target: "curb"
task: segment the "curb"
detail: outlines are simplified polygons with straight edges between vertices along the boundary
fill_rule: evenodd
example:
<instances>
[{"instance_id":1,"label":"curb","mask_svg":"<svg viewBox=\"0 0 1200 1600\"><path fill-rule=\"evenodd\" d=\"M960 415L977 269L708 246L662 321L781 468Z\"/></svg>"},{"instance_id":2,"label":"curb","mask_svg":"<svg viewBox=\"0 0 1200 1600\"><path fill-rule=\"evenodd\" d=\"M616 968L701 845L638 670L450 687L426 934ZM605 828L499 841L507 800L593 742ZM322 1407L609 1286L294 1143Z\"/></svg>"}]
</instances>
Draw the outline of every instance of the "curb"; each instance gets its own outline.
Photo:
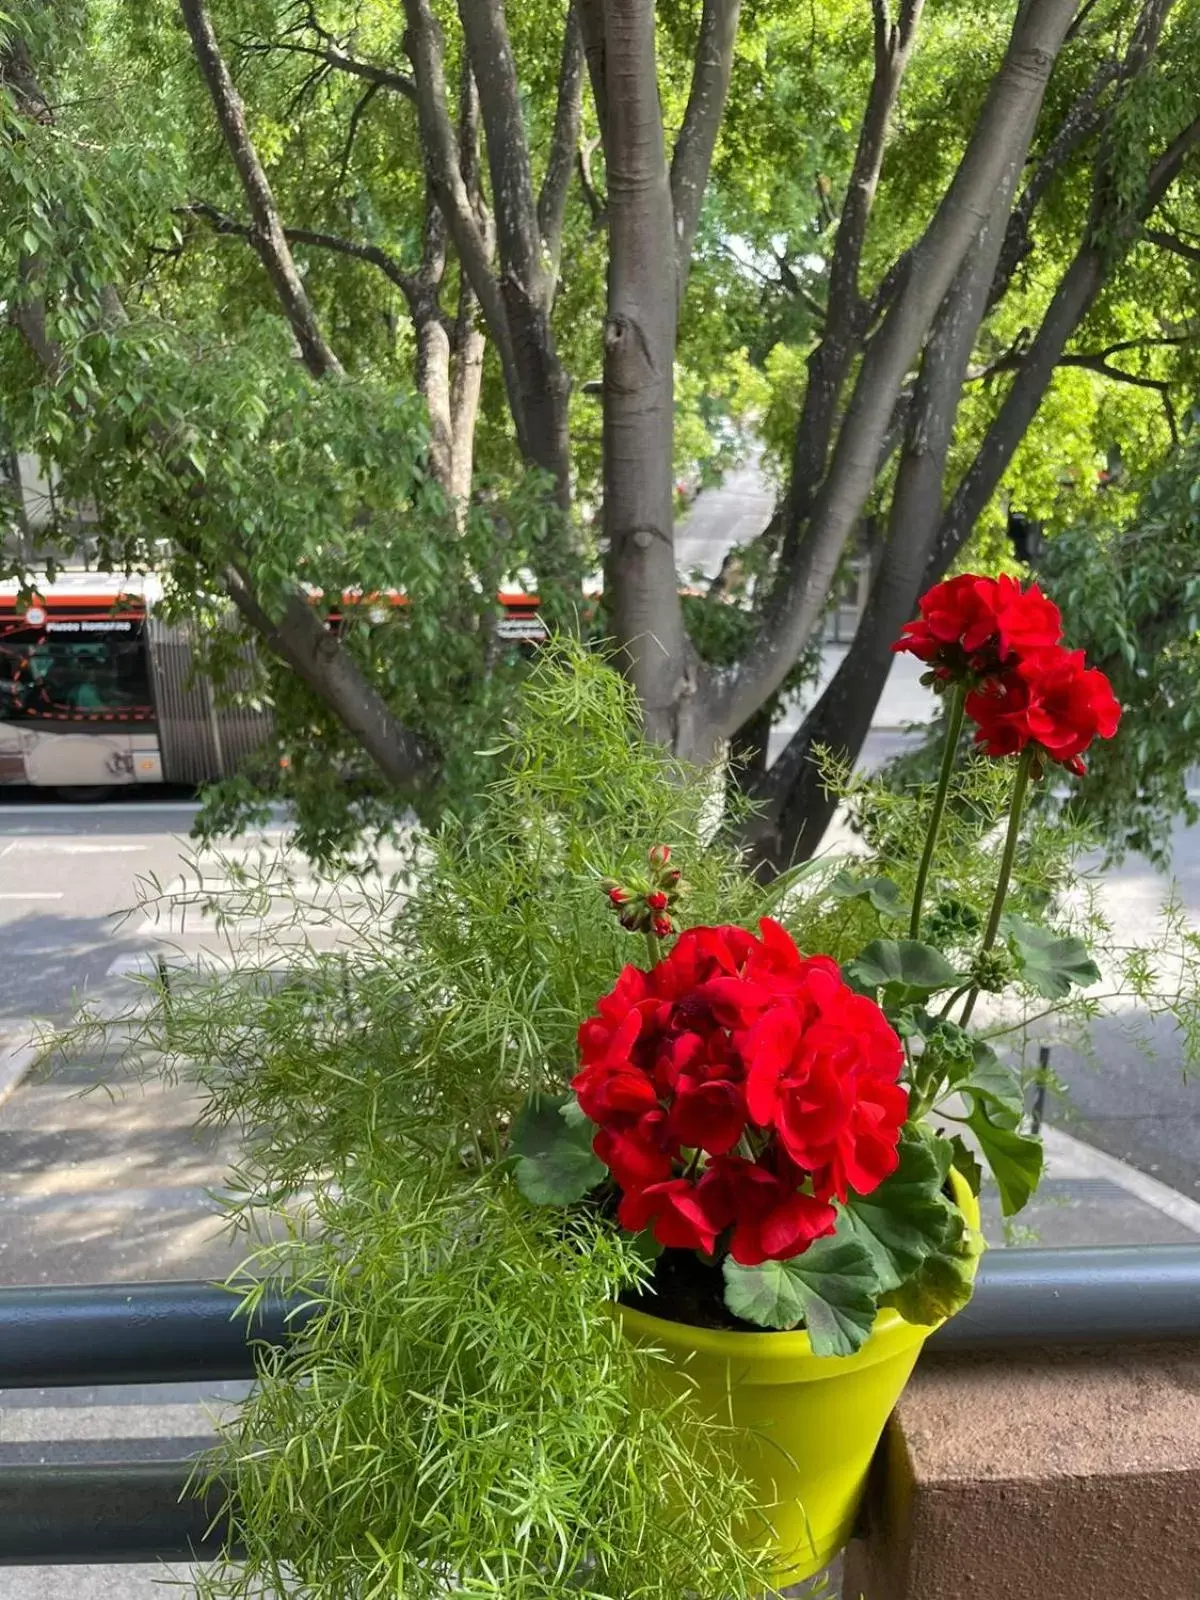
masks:
<instances>
[{"instance_id":1,"label":"curb","mask_svg":"<svg viewBox=\"0 0 1200 1600\"><path fill-rule=\"evenodd\" d=\"M4 1104L16 1090L32 1067L44 1058L52 1047L56 1030L32 1018L15 1020L6 1030L7 1039L0 1047L0 1107ZM14 1036L22 1042L15 1044L9 1042Z\"/></svg>"},{"instance_id":2,"label":"curb","mask_svg":"<svg viewBox=\"0 0 1200 1600\"><path fill-rule=\"evenodd\" d=\"M1123 1161L1051 1125L1043 1124L1040 1134L1048 1157L1071 1162L1078 1168L1081 1176L1104 1180L1127 1192L1200 1236L1200 1203Z\"/></svg>"}]
</instances>

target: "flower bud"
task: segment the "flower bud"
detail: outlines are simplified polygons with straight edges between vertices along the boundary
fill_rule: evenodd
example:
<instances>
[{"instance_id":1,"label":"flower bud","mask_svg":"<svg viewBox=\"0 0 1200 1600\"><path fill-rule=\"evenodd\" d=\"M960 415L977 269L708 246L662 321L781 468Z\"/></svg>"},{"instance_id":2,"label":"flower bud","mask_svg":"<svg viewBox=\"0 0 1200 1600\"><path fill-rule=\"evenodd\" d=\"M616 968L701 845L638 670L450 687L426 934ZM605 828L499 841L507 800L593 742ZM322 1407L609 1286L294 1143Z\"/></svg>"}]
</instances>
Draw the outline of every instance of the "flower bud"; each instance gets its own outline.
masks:
<instances>
[{"instance_id":1,"label":"flower bud","mask_svg":"<svg viewBox=\"0 0 1200 1600\"><path fill-rule=\"evenodd\" d=\"M613 906L621 906L632 899L631 891L622 886L616 885L607 890L608 898Z\"/></svg>"},{"instance_id":2,"label":"flower bud","mask_svg":"<svg viewBox=\"0 0 1200 1600\"><path fill-rule=\"evenodd\" d=\"M666 867L671 855L671 847L665 844L655 844L649 851L648 856L651 867L657 870Z\"/></svg>"},{"instance_id":3,"label":"flower bud","mask_svg":"<svg viewBox=\"0 0 1200 1600\"><path fill-rule=\"evenodd\" d=\"M679 885L682 875L681 869L673 868L662 875L661 881L667 889L673 889Z\"/></svg>"},{"instance_id":4,"label":"flower bud","mask_svg":"<svg viewBox=\"0 0 1200 1600\"><path fill-rule=\"evenodd\" d=\"M1001 945L986 952L980 952L972 962L969 977L974 986L987 993L1000 993L1012 979L1015 973L1015 963L1007 948Z\"/></svg>"},{"instance_id":5,"label":"flower bud","mask_svg":"<svg viewBox=\"0 0 1200 1600\"><path fill-rule=\"evenodd\" d=\"M661 915L654 915L652 922L653 932L660 937L669 937L674 931L673 925L669 916Z\"/></svg>"},{"instance_id":6,"label":"flower bud","mask_svg":"<svg viewBox=\"0 0 1200 1600\"><path fill-rule=\"evenodd\" d=\"M666 910L668 905L668 897L666 893L660 890L649 892L645 897L647 906L654 912L662 912Z\"/></svg>"}]
</instances>

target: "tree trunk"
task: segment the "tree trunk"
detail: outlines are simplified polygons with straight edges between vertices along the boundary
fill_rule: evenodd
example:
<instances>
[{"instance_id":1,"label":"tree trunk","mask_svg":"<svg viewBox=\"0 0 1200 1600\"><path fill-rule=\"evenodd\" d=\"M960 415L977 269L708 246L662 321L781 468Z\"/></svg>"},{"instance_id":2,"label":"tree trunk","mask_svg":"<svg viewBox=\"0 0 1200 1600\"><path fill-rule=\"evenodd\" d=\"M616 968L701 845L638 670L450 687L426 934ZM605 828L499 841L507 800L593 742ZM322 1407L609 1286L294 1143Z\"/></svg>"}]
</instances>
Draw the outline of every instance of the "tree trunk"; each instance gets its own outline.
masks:
<instances>
[{"instance_id":1,"label":"tree trunk","mask_svg":"<svg viewBox=\"0 0 1200 1600\"><path fill-rule=\"evenodd\" d=\"M654 43L655 0L605 0L604 15L610 253L604 363L604 520L608 543L607 578L614 628L629 676L640 696L649 737L691 753L689 659L674 560L673 449L673 373L676 315L672 210L659 102Z\"/></svg>"},{"instance_id":2,"label":"tree trunk","mask_svg":"<svg viewBox=\"0 0 1200 1600\"><path fill-rule=\"evenodd\" d=\"M478 320L476 296L465 276L460 283L459 302L454 331L450 401L451 433L451 492L457 506L465 511L472 488L475 430L479 407L486 339Z\"/></svg>"},{"instance_id":3,"label":"tree trunk","mask_svg":"<svg viewBox=\"0 0 1200 1600\"><path fill-rule=\"evenodd\" d=\"M837 800L824 783L813 753L822 746L851 764L859 758L894 659L891 644L914 611L941 516L944 476L964 381L1000 256L1022 167L1015 159L1001 178L989 216L938 313L925 350L906 425L889 516L887 542L850 650L835 676L760 786L757 797L766 802L752 847L759 860L778 870L815 852L836 810Z\"/></svg>"},{"instance_id":4,"label":"tree trunk","mask_svg":"<svg viewBox=\"0 0 1200 1600\"><path fill-rule=\"evenodd\" d=\"M448 493L452 493L454 442L450 385L450 340L435 304L415 317L417 341L416 366L417 387L426 404L430 423L430 466L438 482Z\"/></svg>"},{"instance_id":5,"label":"tree trunk","mask_svg":"<svg viewBox=\"0 0 1200 1600\"><path fill-rule=\"evenodd\" d=\"M557 502L564 511L570 507L570 445L568 421L569 380L557 356L549 318L553 281L548 275L534 191L522 99L506 23L503 0L460 0L459 11L468 53L478 88L484 126L501 269L499 287L506 315L525 426L524 449L529 460L552 476Z\"/></svg>"},{"instance_id":6,"label":"tree trunk","mask_svg":"<svg viewBox=\"0 0 1200 1600\"><path fill-rule=\"evenodd\" d=\"M889 23L885 6L874 0L874 72L834 244L823 330L807 362L808 378L794 442L790 480L784 511L785 531L780 570L788 571L801 541L825 471L842 390L867 328L868 312L859 291L861 257L882 166L893 108L912 50L924 0L907 0L896 26Z\"/></svg>"},{"instance_id":7,"label":"tree trunk","mask_svg":"<svg viewBox=\"0 0 1200 1600\"><path fill-rule=\"evenodd\" d=\"M674 213L677 307L682 310L691 261L693 246L732 73L741 0L704 0L688 104L671 160L670 183Z\"/></svg>"},{"instance_id":8,"label":"tree trunk","mask_svg":"<svg viewBox=\"0 0 1200 1600\"><path fill-rule=\"evenodd\" d=\"M991 209L997 187L1011 163L1024 160L1053 64L1078 0L1028 0L1018 16L1004 63L993 82L958 168L920 242L913 248L902 286L866 350L851 401L818 496L805 542L776 596L757 641L740 666L708 697L715 734L728 737L779 686L818 625L841 555L877 476L880 452L897 399L933 319Z\"/></svg>"}]
</instances>

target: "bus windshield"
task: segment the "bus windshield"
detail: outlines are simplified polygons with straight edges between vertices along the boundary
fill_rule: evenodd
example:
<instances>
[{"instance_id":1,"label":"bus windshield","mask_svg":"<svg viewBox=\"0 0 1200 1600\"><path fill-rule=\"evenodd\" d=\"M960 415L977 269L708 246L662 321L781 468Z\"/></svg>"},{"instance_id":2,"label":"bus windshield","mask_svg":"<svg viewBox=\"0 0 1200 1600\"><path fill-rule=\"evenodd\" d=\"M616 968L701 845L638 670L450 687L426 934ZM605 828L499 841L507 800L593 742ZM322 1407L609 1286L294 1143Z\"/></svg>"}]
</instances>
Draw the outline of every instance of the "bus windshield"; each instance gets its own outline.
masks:
<instances>
[{"instance_id":1,"label":"bus windshield","mask_svg":"<svg viewBox=\"0 0 1200 1600\"><path fill-rule=\"evenodd\" d=\"M153 718L142 619L55 619L34 627L24 623L0 631L0 721L146 722Z\"/></svg>"}]
</instances>

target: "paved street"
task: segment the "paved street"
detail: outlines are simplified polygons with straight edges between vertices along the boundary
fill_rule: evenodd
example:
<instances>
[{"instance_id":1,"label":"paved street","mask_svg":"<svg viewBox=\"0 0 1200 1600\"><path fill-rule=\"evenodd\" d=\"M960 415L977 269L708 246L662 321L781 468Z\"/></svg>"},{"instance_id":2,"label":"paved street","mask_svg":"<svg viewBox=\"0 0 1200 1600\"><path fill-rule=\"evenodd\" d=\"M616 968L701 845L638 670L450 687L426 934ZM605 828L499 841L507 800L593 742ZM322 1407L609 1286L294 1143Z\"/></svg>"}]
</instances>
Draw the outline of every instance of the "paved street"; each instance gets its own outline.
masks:
<instances>
[{"instance_id":1,"label":"paved street","mask_svg":"<svg viewBox=\"0 0 1200 1600\"><path fill-rule=\"evenodd\" d=\"M0 1284L225 1275L246 1254L245 1242L226 1238L212 1196L229 1168L230 1145L196 1128L199 1103L183 1085L163 1085L154 1071L121 1060L117 1044L105 1054L97 1047L52 1054L26 1072L0 1106ZM79 809L9 796L0 805L0 934L6 959L0 967L0 1036L19 1074L32 1054L25 1046L38 1023L62 1028L85 1009L114 1017L138 999L137 975L152 972L159 957L172 965L223 959L232 938L197 899L210 891L228 905L246 897L230 873L278 860L283 834L280 826L229 844L220 864L210 855L198 857L183 837L195 814L195 804L138 800ZM295 892L312 906L307 934L319 943L336 936L319 923L332 891L299 862L290 868ZM277 901L261 907L249 936L282 948L296 934L286 925L291 913ZM148 911L134 909L151 880L169 897L185 892L194 903ZM393 851L379 861L385 875L400 868Z\"/></svg>"}]
</instances>

